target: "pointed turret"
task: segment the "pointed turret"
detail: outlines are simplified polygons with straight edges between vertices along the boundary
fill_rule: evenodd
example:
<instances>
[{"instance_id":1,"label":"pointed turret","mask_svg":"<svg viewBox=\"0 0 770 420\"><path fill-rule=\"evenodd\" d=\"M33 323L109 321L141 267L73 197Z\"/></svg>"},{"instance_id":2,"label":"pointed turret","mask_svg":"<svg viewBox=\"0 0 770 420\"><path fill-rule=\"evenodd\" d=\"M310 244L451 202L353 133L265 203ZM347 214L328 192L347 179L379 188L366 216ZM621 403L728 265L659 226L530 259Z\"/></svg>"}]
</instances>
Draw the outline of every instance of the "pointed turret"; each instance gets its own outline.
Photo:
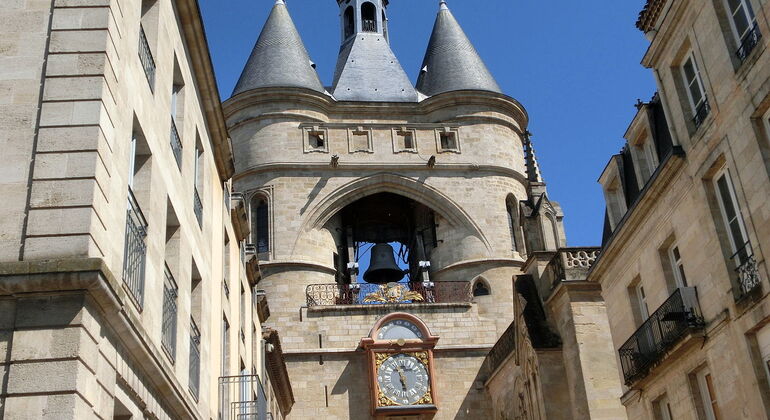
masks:
<instances>
[{"instance_id":1,"label":"pointed turret","mask_svg":"<svg viewBox=\"0 0 770 420\"><path fill-rule=\"evenodd\" d=\"M337 0L341 9L342 27L342 42L335 72L332 90L333 95L337 100L344 101L413 102L417 102L417 94L409 79L391 49L388 41L386 9L388 0L357 0L347 1Z\"/></svg>"},{"instance_id":2,"label":"pointed turret","mask_svg":"<svg viewBox=\"0 0 770 420\"><path fill-rule=\"evenodd\" d=\"M460 90L481 90L501 93L499 86L480 57L478 53L447 6L446 1L442 0L438 14L416 86L417 90L425 95L432 96L444 92Z\"/></svg>"},{"instance_id":3,"label":"pointed turret","mask_svg":"<svg viewBox=\"0 0 770 420\"><path fill-rule=\"evenodd\" d=\"M234 90L233 96L252 89L267 87L298 87L311 89L320 92L325 91L312 62L286 7L284 0L277 0L266 22Z\"/></svg>"}]
</instances>

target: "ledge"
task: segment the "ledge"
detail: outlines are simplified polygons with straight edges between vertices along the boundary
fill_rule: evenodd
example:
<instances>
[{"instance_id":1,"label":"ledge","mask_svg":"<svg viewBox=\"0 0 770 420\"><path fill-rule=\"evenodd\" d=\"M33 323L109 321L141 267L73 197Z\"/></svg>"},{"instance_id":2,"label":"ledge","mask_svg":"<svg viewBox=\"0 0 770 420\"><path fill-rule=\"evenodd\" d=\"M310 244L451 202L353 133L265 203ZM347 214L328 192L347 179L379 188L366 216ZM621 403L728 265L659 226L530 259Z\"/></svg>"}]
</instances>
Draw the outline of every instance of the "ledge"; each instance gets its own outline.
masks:
<instances>
[{"instance_id":1,"label":"ledge","mask_svg":"<svg viewBox=\"0 0 770 420\"><path fill-rule=\"evenodd\" d=\"M389 304L369 304L347 305L337 305L315 306L307 308L308 314L322 314L330 312L345 312L345 317L352 312L390 312L400 310L404 310L413 312L418 311L429 312L433 310L449 309L454 308L470 308L475 304L472 302L457 302L455 303L411 303Z\"/></svg>"}]
</instances>

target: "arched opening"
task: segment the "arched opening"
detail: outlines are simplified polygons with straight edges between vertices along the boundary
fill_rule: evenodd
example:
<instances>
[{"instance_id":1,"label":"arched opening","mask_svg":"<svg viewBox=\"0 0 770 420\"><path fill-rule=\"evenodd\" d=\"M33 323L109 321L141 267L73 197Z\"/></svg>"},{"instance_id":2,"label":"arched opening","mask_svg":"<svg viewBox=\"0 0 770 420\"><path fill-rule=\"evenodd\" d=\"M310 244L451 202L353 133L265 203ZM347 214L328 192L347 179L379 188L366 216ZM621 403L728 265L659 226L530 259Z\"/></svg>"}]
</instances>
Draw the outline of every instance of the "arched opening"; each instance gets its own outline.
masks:
<instances>
[{"instance_id":1,"label":"arched opening","mask_svg":"<svg viewBox=\"0 0 770 420\"><path fill-rule=\"evenodd\" d=\"M270 234L269 211L268 201L263 195L255 195L251 201L252 231L252 243L254 243L257 249L258 254L267 254L270 250Z\"/></svg>"},{"instance_id":2,"label":"arched opening","mask_svg":"<svg viewBox=\"0 0 770 420\"><path fill-rule=\"evenodd\" d=\"M487 296L491 295L491 289L487 283L487 282L482 279L478 279L474 284L472 289L474 297Z\"/></svg>"},{"instance_id":3,"label":"arched opening","mask_svg":"<svg viewBox=\"0 0 770 420\"><path fill-rule=\"evenodd\" d=\"M344 38L346 39L354 35L355 30L354 25L354 9L351 5L345 10L343 20L344 18Z\"/></svg>"},{"instance_id":4,"label":"arched opening","mask_svg":"<svg viewBox=\"0 0 770 420\"><path fill-rule=\"evenodd\" d=\"M388 38L388 24L386 14L384 10L382 12L382 18L383 34L387 42Z\"/></svg>"},{"instance_id":5,"label":"arched opening","mask_svg":"<svg viewBox=\"0 0 770 420\"><path fill-rule=\"evenodd\" d=\"M362 32L377 32L377 11L376 7L373 3L369 2L364 2L361 8L362 22Z\"/></svg>"}]
</instances>

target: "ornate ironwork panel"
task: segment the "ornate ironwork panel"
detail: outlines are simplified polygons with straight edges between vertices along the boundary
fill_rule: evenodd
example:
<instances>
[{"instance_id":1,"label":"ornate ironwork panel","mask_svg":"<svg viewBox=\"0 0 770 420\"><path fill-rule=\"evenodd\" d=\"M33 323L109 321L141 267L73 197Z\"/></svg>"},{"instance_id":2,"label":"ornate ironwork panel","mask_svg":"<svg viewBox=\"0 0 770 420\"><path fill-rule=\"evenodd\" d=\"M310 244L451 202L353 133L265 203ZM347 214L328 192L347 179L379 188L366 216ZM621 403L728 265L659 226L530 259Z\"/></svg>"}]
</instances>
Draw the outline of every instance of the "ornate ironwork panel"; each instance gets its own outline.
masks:
<instances>
[{"instance_id":1,"label":"ornate ironwork panel","mask_svg":"<svg viewBox=\"0 0 770 420\"><path fill-rule=\"evenodd\" d=\"M466 281L441 281L439 282L402 282L383 285L365 283L349 284L316 284L307 286L306 293L308 307L336 305L381 304L428 303L447 303L470 302L472 298L471 283Z\"/></svg>"},{"instance_id":2,"label":"ornate ironwork panel","mask_svg":"<svg viewBox=\"0 0 770 420\"><path fill-rule=\"evenodd\" d=\"M145 241L147 234L147 223L143 215L136 199L130 187L129 186L128 197L128 204L124 252L123 280L129 291L132 297L141 309L143 303L146 257L147 247Z\"/></svg>"}]
</instances>

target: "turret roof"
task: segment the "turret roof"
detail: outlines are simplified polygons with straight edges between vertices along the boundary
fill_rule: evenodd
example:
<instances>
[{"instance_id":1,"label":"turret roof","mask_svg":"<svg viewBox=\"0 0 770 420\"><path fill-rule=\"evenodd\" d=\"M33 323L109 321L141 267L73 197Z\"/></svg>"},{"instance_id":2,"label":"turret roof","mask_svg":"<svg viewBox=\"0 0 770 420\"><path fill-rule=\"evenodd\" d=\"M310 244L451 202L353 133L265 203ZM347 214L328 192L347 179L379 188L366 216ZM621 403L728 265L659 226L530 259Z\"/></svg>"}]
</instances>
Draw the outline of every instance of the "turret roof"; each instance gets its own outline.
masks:
<instances>
[{"instance_id":1,"label":"turret roof","mask_svg":"<svg viewBox=\"0 0 770 420\"><path fill-rule=\"evenodd\" d=\"M449 91L464 90L481 90L501 93L499 86L459 24L447 6L446 1L442 0L438 14L416 86L417 90L426 95L430 96Z\"/></svg>"},{"instance_id":2,"label":"turret roof","mask_svg":"<svg viewBox=\"0 0 770 420\"><path fill-rule=\"evenodd\" d=\"M298 32L289 14L284 0L277 0L267 20L234 90L233 96L252 89L264 87L299 87L311 89L320 92L325 91Z\"/></svg>"}]
</instances>

